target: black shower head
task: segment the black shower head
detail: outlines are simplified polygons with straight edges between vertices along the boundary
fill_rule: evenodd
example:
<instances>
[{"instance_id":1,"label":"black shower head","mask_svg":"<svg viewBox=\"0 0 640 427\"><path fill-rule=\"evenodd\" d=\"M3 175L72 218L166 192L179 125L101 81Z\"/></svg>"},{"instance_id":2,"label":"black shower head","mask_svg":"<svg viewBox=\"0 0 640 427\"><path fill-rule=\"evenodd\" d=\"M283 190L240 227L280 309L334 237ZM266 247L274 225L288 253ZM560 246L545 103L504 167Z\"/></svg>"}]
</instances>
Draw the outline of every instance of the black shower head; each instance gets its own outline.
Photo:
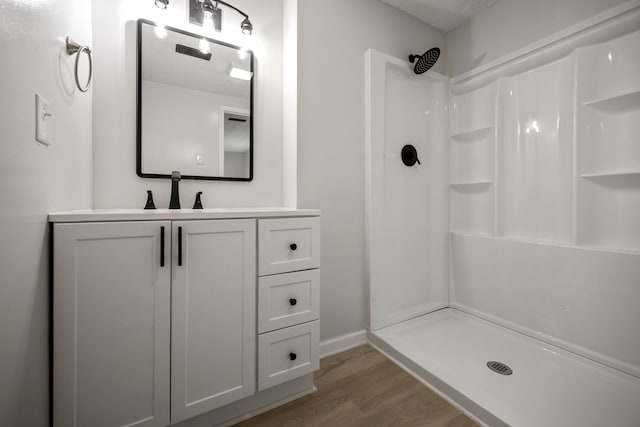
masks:
<instances>
[{"instance_id":1,"label":"black shower head","mask_svg":"<svg viewBox=\"0 0 640 427\"><path fill-rule=\"evenodd\" d=\"M440 49L437 47L435 47L430 49L421 55L409 55L409 60L412 64L417 60L413 71L417 74L421 74L429 70L435 64L438 59L440 54Z\"/></svg>"}]
</instances>

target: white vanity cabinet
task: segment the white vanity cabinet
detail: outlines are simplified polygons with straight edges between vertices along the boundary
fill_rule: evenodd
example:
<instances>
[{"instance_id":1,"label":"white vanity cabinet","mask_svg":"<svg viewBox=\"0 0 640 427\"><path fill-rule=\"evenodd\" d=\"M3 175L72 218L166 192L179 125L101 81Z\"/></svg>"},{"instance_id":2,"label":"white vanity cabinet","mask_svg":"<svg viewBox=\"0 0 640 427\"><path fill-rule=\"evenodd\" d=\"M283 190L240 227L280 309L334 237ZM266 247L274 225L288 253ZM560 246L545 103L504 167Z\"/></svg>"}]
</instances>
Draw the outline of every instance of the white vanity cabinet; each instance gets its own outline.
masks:
<instances>
[{"instance_id":1,"label":"white vanity cabinet","mask_svg":"<svg viewBox=\"0 0 640 427\"><path fill-rule=\"evenodd\" d=\"M312 372L318 368L319 245L318 240L319 217L303 217L300 210L289 212L292 216L266 220L251 212L180 213L176 212L134 213L126 214L92 211L78 214L51 214L50 220L53 224L53 427L110 426L168 426L208 412L209 425L224 424L313 391ZM269 235L258 237L264 225L274 224L276 237L289 245L298 241L300 252L290 248L271 259L301 265L297 260L305 258L310 269L292 272L295 267L285 267L285 273L259 277L261 237L270 242ZM293 229L293 241L283 233L282 227ZM271 295L271 306L262 308L267 295ZM267 213L271 216L284 215L277 211Z\"/></svg>"},{"instance_id":2,"label":"white vanity cabinet","mask_svg":"<svg viewBox=\"0 0 640 427\"><path fill-rule=\"evenodd\" d=\"M112 426L134 425L147 427L166 426L170 420L170 257L170 242L171 222L167 221L141 222L54 224L53 351L53 423L55 427Z\"/></svg>"},{"instance_id":3,"label":"white vanity cabinet","mask_svg":"<svg viewBox=\"0 0 640 427\"><path fill-rule=\"evenodd\" d=\"M172 422L177 422L203 413L251 395L255 392L256 304L256 222L252 219L235 220L174 221L172 230L173 252L171 359L171 394Z\"/></svg>"}]
</instances>

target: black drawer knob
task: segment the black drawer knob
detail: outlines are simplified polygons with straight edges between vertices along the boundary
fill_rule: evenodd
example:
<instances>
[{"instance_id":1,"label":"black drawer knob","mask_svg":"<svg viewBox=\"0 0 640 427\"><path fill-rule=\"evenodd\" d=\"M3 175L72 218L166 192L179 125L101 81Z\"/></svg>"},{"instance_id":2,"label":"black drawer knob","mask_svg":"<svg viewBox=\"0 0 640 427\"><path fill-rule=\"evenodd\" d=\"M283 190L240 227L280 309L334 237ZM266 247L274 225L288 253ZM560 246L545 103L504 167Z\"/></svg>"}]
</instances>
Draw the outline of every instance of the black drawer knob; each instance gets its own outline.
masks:
<instances>
[{"instance_id":1,"label":"black drawer knob","mask_svg":"<svg viewBox=\"0 0 640 427\"><path fill-rule=\"evenodd\" d=\"M291 361L294 361L298 358L297 357L296 353L290 352L289 355L289 357Z\"/></svg>"},{"instance_id":2,"label":"black drawer knob","mask_svg":"<svg viewBox=\"0 0 640 427\"><path fill-rule=\"evenodd\" d=\"M297 248L297 244L295 243L291 243L293 244L289 244L291 245L289 246L292 251L295 251Z\"/></svg>"},{"instance_id":3,"label":"black drawer knob","mask_svg":"<svg viewBox=\"0 0 640 427\"><path fill-rule=\"evenodd\" d=\"M297 303L297 299L293 298L291 298L290 297L289 302L291 306L295 306Z\"/></svg>"}]
</instances>

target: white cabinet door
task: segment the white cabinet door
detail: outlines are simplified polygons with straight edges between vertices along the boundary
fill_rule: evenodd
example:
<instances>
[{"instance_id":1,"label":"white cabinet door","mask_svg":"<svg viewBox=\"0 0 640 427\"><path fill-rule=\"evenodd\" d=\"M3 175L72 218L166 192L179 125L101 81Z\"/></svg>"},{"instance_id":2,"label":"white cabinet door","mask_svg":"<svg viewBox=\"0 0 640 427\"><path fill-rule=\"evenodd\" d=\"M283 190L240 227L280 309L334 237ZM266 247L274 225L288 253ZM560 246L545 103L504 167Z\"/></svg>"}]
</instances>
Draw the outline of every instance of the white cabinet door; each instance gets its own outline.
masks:
<instances>
[{"instance_id":1,"label":"white cabinet door","mask_svg":"<svg viewBox=\"0 0 640 427\"><path fill-rule=\"evenodd\" d=\"M54 258L53 319L54 339L53 382L54 427L106 426L165 426L169 424L170 312L170 222L148 222L61 224L54 225ZM164 252L164 267L161 256Z\"/></svg>"},{"instance_id":2,"label":"white cabinet door","mask_svg":"<svg viewBox=\"0 0 640 427\"><path fill-rule=\"evenodd\" d=\"M172 424L222 406L253 394L256 388L255 370L256 320L256 220L216 220L212 221L183 221L173 222L172 237L173 278L172 289Z\"/></svg>"}]
</instances>

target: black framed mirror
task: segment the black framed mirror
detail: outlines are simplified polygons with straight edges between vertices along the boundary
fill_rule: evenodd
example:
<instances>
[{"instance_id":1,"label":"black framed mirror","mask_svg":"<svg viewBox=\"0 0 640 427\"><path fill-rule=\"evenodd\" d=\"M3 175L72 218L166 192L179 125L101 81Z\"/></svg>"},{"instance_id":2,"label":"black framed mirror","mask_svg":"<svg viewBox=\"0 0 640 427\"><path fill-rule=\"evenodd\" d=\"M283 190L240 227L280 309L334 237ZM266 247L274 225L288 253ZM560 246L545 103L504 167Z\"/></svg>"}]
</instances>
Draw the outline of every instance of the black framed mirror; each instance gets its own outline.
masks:
<instances>
[{"instance_id":1,"label":"black framed mirror","mask_svg":"<svg viewBox=\"0 0 640 427\"><path fill-rule=\"evenodd\" d=\"M183 179L251 181L253 177L253 71L254 55L250 50L171 27L158 27L151 21L139 19L137 28L137 175L146 178L170 178L172 171L179 171Z\"/></svg>"}]
</instances>

